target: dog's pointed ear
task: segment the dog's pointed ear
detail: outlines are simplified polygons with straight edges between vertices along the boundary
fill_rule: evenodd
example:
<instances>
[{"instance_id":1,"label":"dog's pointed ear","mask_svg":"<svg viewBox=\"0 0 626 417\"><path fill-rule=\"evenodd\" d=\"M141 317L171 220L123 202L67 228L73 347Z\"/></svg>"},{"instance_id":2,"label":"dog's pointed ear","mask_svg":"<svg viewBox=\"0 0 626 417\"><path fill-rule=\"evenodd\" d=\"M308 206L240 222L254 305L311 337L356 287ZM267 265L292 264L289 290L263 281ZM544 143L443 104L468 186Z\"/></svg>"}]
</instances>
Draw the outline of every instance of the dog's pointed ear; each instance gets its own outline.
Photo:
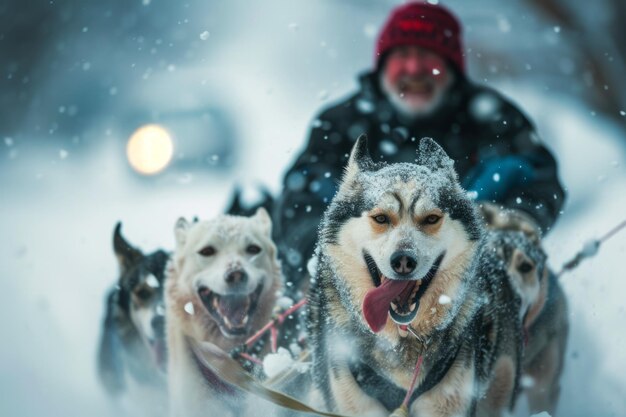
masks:
<instances>
[{"instance_id":1,"label":"dog's pointed ear","mask_svg":"<svg viewBox=\"0 0 626 417\"><path fill-rule=\"evenodd\" d=\"M357 140L352 149L350 155L347 166L345 168L341 183L342 185L351 183L352 181L360 171L368 171L374 169L375 165L369 153L368 146L368 137L363 133Z\"/></svg>"},{"instance_id":2,"label":"dog's pointed ear","mask_svg":"<svg viewBox=\"0 0 626 417\"><path fill-rule=\"evenodd\" d=\"M224 212L228 214L238 215L242 213L243 207L241 203L241 195L242 193L240 185L235 185L231 201L228 207Z\"/></svg>"},{"instance_id":3,"label":"dog's pointed ear","mask_svg":"<svg viewBox=\"0 0 626 417\"><path fill-rule=\"evenodd\" d=\"M440 145L435 142L432 138L426 137L421 139L417 153L417 164L428 167L432 172L443 171L453 179L457 179L457 175L454 169L454 162L446 153Z\"/></svg>"},{"instance_id":4,"label":"dog's pointed ear","mask_svg":"<svg viewBox=\"0 0 626 417\"><path fill-rule=\"evenodd\" d=\"M359 170L364 171L373 169L374 163L370 155L368 147L368 139L366 134L362 134L357 140L353 146L349 159L348 166L348 170L351 166L355 166Z\"/></svg>"},{"instance_id":5,"label":"dog's pointed ear","mask_svg":"<svg viewBox=\"0 0 626 417\"><path fill-rule=\"evenodd\" d=\"M270 215L264 207L259 207L253 217L260 225L264 233L271 237L272 231L272 221Z\"/></svg>"},{"instance_id":6,"label":"dog's pointed ear","mask_svg":"<svg viewBox=\"0 0 626 417\"><path fill-rule=\"evenodd\" d=\"M185 244L189 227L189 223L187 221L184 217L180 217L175 224L174 231L176 240L176 244L178 248L182 247Z\"/></svg>"},{"instance_id":7,"label":"dog's pointed ear","mask_svg":"<svg viewBox=\"0 0 626 417\"><path fill-rule=\"evenodd\" d=\"M118 222L115 227L113 237L113 248L120 267L120 275L122 275L134 264L140 260L143 256L142 252L134 247L129 243L125 239L121 233L122 223Z\"/></svg>"}]
</instances>

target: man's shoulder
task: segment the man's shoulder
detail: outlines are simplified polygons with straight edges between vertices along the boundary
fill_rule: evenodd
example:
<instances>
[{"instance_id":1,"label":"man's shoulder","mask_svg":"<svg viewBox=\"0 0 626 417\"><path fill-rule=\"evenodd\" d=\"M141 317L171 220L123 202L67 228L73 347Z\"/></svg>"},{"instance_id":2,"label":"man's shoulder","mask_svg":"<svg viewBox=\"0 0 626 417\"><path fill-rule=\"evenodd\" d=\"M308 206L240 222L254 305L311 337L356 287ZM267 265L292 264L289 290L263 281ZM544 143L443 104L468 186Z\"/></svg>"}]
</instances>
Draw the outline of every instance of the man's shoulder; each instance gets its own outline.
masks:
<instances>
[{"instance_id":1,"label":"man's shoulder","mask_svg":"<svg viewBox=\"0 0 626 417\"><path fill-rule=\"evenodd\" d=\"M461 88L465 91L467 112L480 124L484 123L491 124L495 122L507 124L509 120L514 123L508 127L533 126L527 116L513 100L492 87L466 80Z\"/></svg>"},{"instance_id":2,"label":"man's shoulder","mask_svg":"<svg viewBox=\"0 0 626 417\"><path fill-rule=\"evenodd\" d=\"M360 93L352 93L352 94L339 100L332 103L326 106L318 113L317 117L318 119L329 120L343 118L355 111L355 103L359 94Z\"/></svg>"},{"instance_id":3,"label":"man's shoulder","mask_svg":"<svg viewBox=\"0 0 626 417\"><path fill-rule=\"evenodd\" d=\"M316 118L324 120L333 120L349 118L357 114L367 114L373 111L376 103L380 100L375 83L375 74L372 72L363 72L358 77L359 84L357 88L341 98L324 107L318 114Z\"/></svg>"}]
</instances>

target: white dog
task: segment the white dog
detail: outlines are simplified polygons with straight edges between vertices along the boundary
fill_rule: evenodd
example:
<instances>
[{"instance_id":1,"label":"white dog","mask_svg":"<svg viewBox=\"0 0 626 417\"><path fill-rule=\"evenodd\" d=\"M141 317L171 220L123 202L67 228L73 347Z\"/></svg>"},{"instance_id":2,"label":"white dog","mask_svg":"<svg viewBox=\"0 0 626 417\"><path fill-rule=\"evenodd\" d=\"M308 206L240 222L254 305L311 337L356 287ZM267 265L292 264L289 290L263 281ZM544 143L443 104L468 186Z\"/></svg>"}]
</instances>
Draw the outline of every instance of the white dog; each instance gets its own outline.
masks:
<instances>
[{"instance_id":1,"label":"white dog","mask_svg":"<svg viewBox=\"0 0 626 417\"><path fill-rule=\"evenodd\" d=\"M171 416L182 417L232 414L242 415L242 392L222 380L205 365L207 361L218 370L222 365L219 357L207 352L206 345L227 352L241 344L270 320L281 283L281 270L277 258L277 250L271 238L271 220L267 212L261 208L251 217L222 215L210 221L189 223L182 217L175 225L176 250L168 269L166 292L167 341L169 354L168 370Z\"/></svg>"}]
</instances>

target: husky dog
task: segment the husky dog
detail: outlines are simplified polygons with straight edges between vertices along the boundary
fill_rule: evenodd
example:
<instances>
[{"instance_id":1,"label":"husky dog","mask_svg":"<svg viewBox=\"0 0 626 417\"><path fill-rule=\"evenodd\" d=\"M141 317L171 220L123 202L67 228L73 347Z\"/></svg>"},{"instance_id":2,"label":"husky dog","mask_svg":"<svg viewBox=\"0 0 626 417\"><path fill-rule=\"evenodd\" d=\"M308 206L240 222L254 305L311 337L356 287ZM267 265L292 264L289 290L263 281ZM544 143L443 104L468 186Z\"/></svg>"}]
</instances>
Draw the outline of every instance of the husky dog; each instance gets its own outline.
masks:
<instances>
[{"instance_id":1,"label":"husky dog","mask_svg":"<svg viewBox=\"0 0 626 417\"><path fill-rule=\"evenodd\" d=\"M479 401L477 412L478 416L500 416L506 411L513 411L519 391L524 340L523 321L530 306L530 300L539 292L539 281L537 271L543 267L545 257L541 251L534 250L535 246L522 231L496 230L488 233L479 253L479 269L478 274L484 278L486 285L484 294L488 298L483 313L480 334L484 340L483 345L488 356L484 363L484 373L490 376L487 390Z\"/></svg>"},{"instance_id":2,"label":"husky dog","mask_svg":"<svg viewBox=\"0 0 626 417\"><path fill-rule=\"evenodd\" d=\"M560 393L560 379L563 369L569 326L567 304L565 296L556 276L551 271L547 271L541 283L541 289L538 299L532 304L524 323L528 337L523 364L523 371L530 381L524 389L528 398L530 411L534 413L546 411L551 415L555 413Z\"/></svg>"},{"instance_id":3,"label":"husky dog","mask_svg":"<svg viewBox=\"0 0 626 417\"><path fill-rule=\"evenodd\" d=\"M308 328L312 346L314 381L327 409L357 415L385 416L402 403L409 386L419 356L423 356L423 364L409 406L410 415L447 416L475 416L477 400L489 382L485 341L480 335L485 298L485 282L477 272L477 253L483 239L482 221L470 199L458 183L452 161L432 139L421 139L416 164L404 163L389 165L372 162L367 149L367 140L363 135L354 146L339 190L325 214L321 227L317 251L318 265L310 295Z\"/></svg>"},{"instance_id":4,"label":"husky dog","mask_svg":"<svg viewBox=\"0 0 626 417\"><path fill-rule=\"evenodd\" d=\"M155 385L165 389L165 376L166 358L164 326L164 311L163 298L165 268L169 255L161 249L146 255L126 241L121 233L121 223L117 223L113 237L113 248L119 264L120 272L117 284L108 294L105 317L98 356L98 367L100 380L108 392L113 395L122 393L127 385L126 374L142 385Z\"/></svg>"},{"instance_id":5,"label":"husky dog","mask_svg":"<svg viewBox=\"0 0 626 417\"><path fill-rule=\"evenodd\" d=\"M271 320L272 313L281 284L281 270L277 258L276 248L271 238L271 220L265 209L259 208L253 217L222 215L212 220L189 224L183 217L175 225L176 251L169 266L166 292L168 364L168 378L171 416L189 417L224 414L230 412L235 416L243 412L241 392L223 381L210 368L226 372L221 366L219 355L241 345L248 338Z\"/></svg>"},{"instance_id":6,"label":"husky dog","mask_svg":"<svg viewBox=\"0 0 626 417\"><path fill-rule=\"evenodd\" d=\"M489 233L484 253L489 257L488 253L495 254L502 264L497 266L505 269L509 281L519 301L519 309L518 314L525 327L534 322L544 305L547 287L546 282L548 271L546 263L547 257L534 236L529 236L526 232L498 230Z\"/></svg>"},{"instance_id":7,"label":"husky dog","mask_svg":"<svg viewBox=\"0 0 626 417\"><path fill-rule=\"evenodd\" d=\"M531 413L547 411L552 415L555 411L560 389L559 380L563 367L568 325L565 297L556 277L548 268L546 262L547 258L536 235L520 231L499 231L491 231L481 253L481 272L491 285L490 302L484 324L493 324L499 319L508 325L501 327L499 341L493 355L500 364L495 365L490 387L479 407L480 415L501 415L496 411L503 411L507 399L511 409L520 390L515 375L525 375L522 387L527 394ZM524 347L521 357L519 346ZM513 368L518 370L513 374Z\"/></svg>"},{"instance_id":8,"label":"husky dog","mask_svg":"<svg viewBox=\"0 0 626 417\"><path fill-rule=\"evenodd\" d=\"M522 388L527 395L530 411L534 413L545 411L554 416L560 393L560 377L563 370L566 345L569 327L566 298L555 274L547 267L545 254L538 243L522 232L514 236L510 235L499 246L501 255L508 267L509 278L521 301L520 315L522 319L525 346L522 367L525 382Z\"/></svg>"}]
</instances>

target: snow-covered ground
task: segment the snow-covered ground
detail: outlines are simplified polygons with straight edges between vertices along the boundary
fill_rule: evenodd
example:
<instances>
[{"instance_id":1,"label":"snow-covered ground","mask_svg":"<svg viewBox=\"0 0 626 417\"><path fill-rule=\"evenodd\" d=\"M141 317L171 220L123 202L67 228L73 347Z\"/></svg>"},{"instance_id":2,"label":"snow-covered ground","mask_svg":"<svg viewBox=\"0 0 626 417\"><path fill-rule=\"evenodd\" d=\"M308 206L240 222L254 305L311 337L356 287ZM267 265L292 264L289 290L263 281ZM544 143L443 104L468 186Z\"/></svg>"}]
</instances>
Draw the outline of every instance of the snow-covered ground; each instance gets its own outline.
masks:
<instances>
[{"instance_id":1,"label":"snow-covered ground","mask_svg":"<svg viewBox=\"0 0 626 417\"><path fill-rule=\"evenodd\" d=\"M333 4L332 14L320 7L273 0L268 8L277 11L262 22L256 22L254 8L242 12L237 23L254 31L232 29L227 42L196 50L197 55L206 52L212 60L155 74L151 79L167 93L140 83L133 91L134 106L147 106L157 97L172 95L187 104L212 98L195 80L209 79L236 109L236 123L243 141L239 164L233 173L194 172L192 177L166 173L155 180L138 181L127 170L122 141L115 132L85 149L38 138L4 139L0 146L1 202L0 229L5 237L0 244L4 256L0 268L0 416L57 415L71 417L119 415L98 385L95 373L95 356L104 304L104 293L116 279L117 267L110 244L114 222L123 220L126 238L146 250L173 247L173 225L178 216L209 218L222 210L235 181L261 182L278 192L282 173L303 143L309 121L321 106L354 88L353 74L370 64L372 37L391 3L371 3L369 8L358 8L348 2ZM520 104L537 124L541 135L560 161L561 178L569 193L563 215L545 242L552 266L556 268L575 254L586 240L601 235L626 217L626 153L622 131L570 96L548 95L536 79L491 82ZM569 300L571 329L559 416L626 416L626 335L624 331L626 279L621 257L626 255L626 230L605 244L598 255L562 279ZM342 19L356 23L339 34L327 28ZM47 95L54 96L56 82L67 75L52 76ZM468 16L475 16L466 5L455 3ZM108 126L94 124L90 129L104 132ZM52 103L47 111L56 112L60 103ZM206 29L196 20L198 36ZM213 32L205 45L220 37ZM515 30L515 15L508 14ZM479 16L489 21L491 12Z\"/></svg>"}]
</instances>

